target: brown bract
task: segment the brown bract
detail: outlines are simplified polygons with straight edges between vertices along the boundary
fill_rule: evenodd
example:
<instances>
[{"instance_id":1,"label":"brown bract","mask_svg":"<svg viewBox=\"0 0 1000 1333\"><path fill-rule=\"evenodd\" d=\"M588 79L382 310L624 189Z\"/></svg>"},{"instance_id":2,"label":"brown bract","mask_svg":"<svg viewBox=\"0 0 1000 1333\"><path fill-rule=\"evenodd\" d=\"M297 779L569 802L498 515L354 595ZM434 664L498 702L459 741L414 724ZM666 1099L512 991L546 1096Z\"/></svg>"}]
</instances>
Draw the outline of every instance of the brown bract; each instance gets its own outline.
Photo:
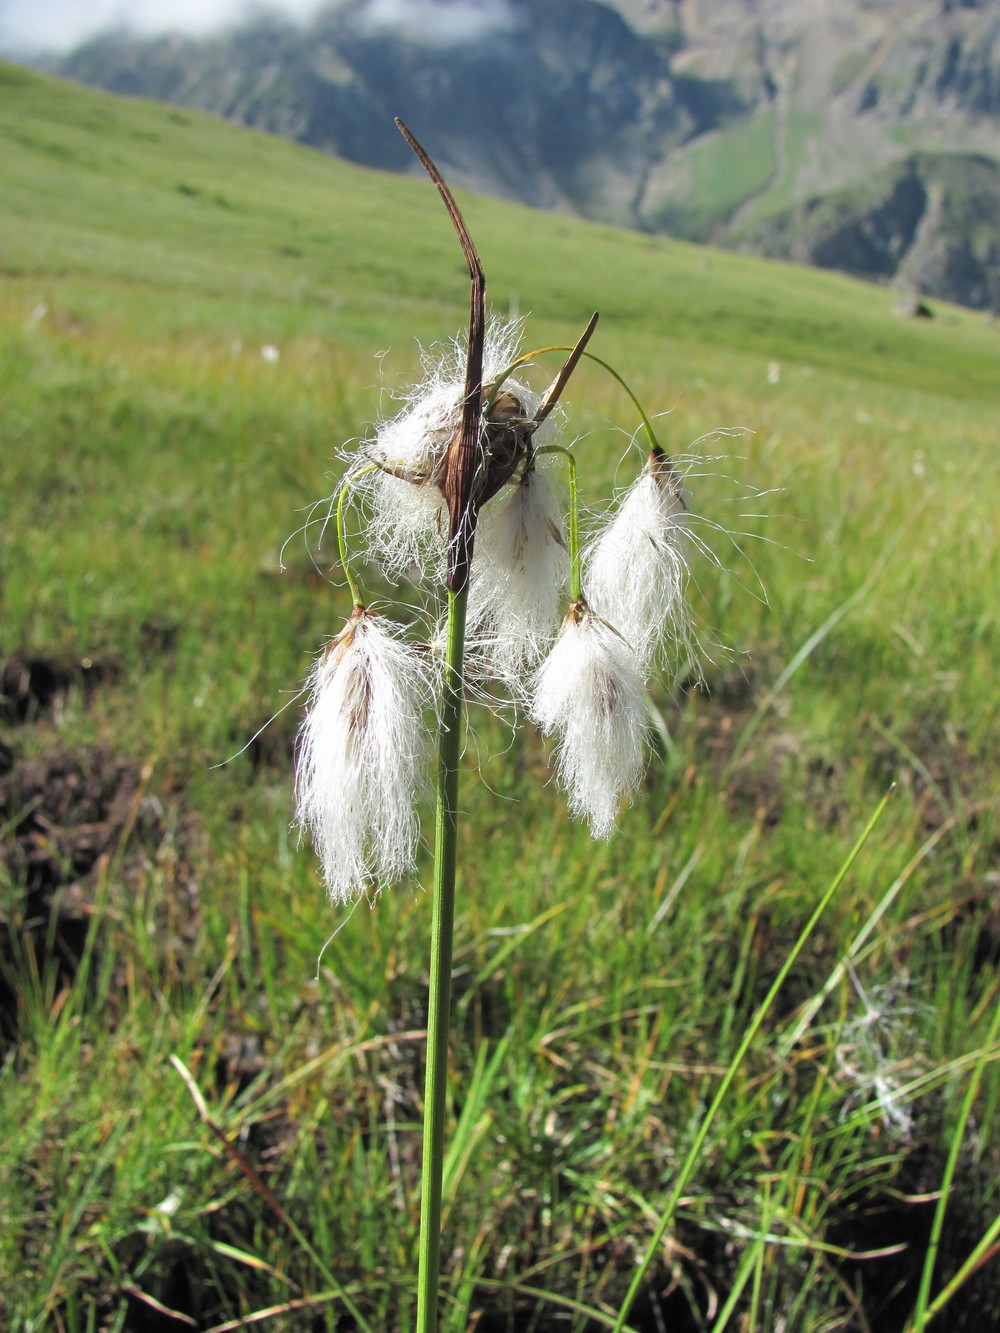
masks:
<instances>
[{"instance_id":1,"label":"brown bract","mask_svg":"<svg viewBox=\"0 0 1000 1333\"><path fill-rule=\"evenodd\" d=\"M440 192L460 242L469 270L471 286L469 331L461 423L446 451L440 484L449 512L448 588L459 593L468 583L479 509L513 476L528 453L532 435L553 408L584 349L597 321L596 313L561 372L545 394L537 412L528 418L519 399L510 392L496 392L492 402L484 402L483 357L485 330L485 278L479 256L460 211L438 169L406 125L397 116L396 125Z\"/></svg>"}]
</instances>

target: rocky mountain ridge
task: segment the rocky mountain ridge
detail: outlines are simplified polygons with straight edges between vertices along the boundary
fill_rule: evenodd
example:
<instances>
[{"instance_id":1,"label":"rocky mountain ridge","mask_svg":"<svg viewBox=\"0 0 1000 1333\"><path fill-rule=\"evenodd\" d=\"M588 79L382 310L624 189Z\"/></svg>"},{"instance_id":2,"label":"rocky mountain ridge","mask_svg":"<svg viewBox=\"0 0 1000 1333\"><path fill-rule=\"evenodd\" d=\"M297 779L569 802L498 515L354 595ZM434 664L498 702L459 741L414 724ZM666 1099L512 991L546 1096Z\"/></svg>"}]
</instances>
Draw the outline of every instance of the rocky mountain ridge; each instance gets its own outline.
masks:
<instances>
[{"instance_id":1,"label":"rocky mountain ridge","mask_svg":"<svg viewBox=\"0 0 1000 1333\"><path fill-rule=\"evenodd\" d=\"M305 25L266 15L211 38L103 36L59 61L58 72L117 91L190 105L300 140L358 162L403 172L415 169L391 122L397 113L414 125L452 181L484 192L611 222L828 266L983 308L1000 309L1000 2L989 0L615 0L333 0Z\"/></svg>"}]
</instances>

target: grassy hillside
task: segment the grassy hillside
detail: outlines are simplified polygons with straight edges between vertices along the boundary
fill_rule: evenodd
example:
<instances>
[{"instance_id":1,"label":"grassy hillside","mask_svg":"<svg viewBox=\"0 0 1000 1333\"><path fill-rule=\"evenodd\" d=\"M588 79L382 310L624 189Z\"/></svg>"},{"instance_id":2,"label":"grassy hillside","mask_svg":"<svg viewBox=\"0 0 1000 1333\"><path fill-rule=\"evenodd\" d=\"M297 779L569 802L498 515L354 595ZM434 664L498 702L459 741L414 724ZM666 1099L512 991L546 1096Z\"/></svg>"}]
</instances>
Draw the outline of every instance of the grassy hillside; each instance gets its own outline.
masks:
<instances>
[{"instance_id":1,"label":"grassy hillside","mask_svg":"<svg viewBox=\"0 0 1000 1333\"><path fill-rule=\"evenodd\" d=\"M272 13L249 14L233 28L203 38L112 33L89 40L57 61L59 72L99 87L208 111L379 168L404 172L409 158L391 123L393 113L421 124L449 178L487 193L590 218L831 268L870 280L877 274L926 295L997 313L996 262L998 19L991 4L842 0L837 6L774 0L761 12L737 0L716 0L710 7L644 0L549 0L549 4L490 6L474 29L450 25L451 4L430 2L420 13L362 5L322 7L302 25ZM920 200L893 194L892 177L916 169L926 154L936 155L950 187ZM889 234L875 269L853 232ZM979 213L981 242L969 247L956 215ZM830 210L850 217L851 225L815 234Z\"/></svg>"},{"instance_id":2,"label":"grassy hillside","mask_svg":"<svg viewBox=\"0 0 1000 1333\"><path fill-rule=\"evenodd\" d=\"M630 1325L633 1329L904 1328L913 1311L948 1148L961 1148L931 1295L959 1270L997 1216L998 1081L994 1049L969 1117L961 1109L997 1004L998 748L998 333L976 316L941 305L932 320L898 320L884 292L831 276L643 237L461 196L498 311L530 312L529 344L572 339L594 308L602 315L593 349L626 374L677 455L691 455L691 499L716 560L698 559L692 593L707 688L666 680L656 697L670 740L612 842L595 844L567 817L539 736L476 717L465 780L444 1281L447 1328L608 1328L741 1034L814 906L892 780L897 791L741 1065ZM295 693L317 649L349 611L330 547L313 525L278 553L331 488L341 443L361 437L418 365L416 343L452 337L468 317L465 269L438 197L425 180L384 177L195 114L120 100L0 65L0 924L0 1306L12 1328L221 1328L268 1308L272 1327L405 1329L412 1325L429 901L418 883L342 914L325 903L312 854L289 832ZM634 474L634 412L617 386L586 366L566 397L586 502L597 508ZM958 1284L948 1327L979 1328L998 1297L994 1262ZM217 768L288 702L244 754Z\"/></svg>"}]
</instances>

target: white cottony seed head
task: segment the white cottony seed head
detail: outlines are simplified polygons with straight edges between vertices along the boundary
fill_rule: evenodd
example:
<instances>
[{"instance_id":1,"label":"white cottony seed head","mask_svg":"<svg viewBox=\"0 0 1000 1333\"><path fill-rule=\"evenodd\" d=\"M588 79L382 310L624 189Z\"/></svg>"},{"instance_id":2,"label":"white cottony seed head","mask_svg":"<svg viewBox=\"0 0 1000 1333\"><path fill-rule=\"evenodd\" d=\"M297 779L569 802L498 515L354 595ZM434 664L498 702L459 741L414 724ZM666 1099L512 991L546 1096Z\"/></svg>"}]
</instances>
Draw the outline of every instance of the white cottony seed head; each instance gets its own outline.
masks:
<instances>
[{"instance_id":1,"label":"white cottony seed head","mask_svg":"<svg viewBox=\"0 0 1000 1333\"><path fill-rule=\"evenodd\" d=\"M440 487L447 450L460 427L465 389L465 346L456 341L444 357L423 357L423 375L397 415L379 425L374 438L362 446L356 488L367 512L363 537L367 555L393 580L412 567L440 582L445 567L448 527L447 513ZM520 322L489 321L484 342L483 383L488 386L517 356L521 332ZM524 399L526 410L532 411L537 398L508 379L504 385Z\"/></svg>"},{"instance_id":2,"label":"white cottony seed head","mask_svg":"<svg viewBox=\"0 0 1000 1333\"><path fill-rule=\"evenodd\" d=\"M684 595L688 572L685 550L686 513L673 470L654 461L648 466L626 494L616 512L585 554L588 598L594 611L618 630L630 645L645 677L658 651L669 641L682 648L688 645L690 631Z\"/></svg>"},{"instance_id":3,"label":"white cottony seed head","mask_svg":"<svg viewBox=\"0 0 1000 1333\"><path fill-rule=\"evenodd\" d=\"M553 739L557 775L573 815L585 817L595 838L611 836L623 801L635 791L642 777L647 720L646 682L658 662L691 659L694 647L686 600L688 548L702 545L690 527L676 468L655 441L646 418L650 454L640 476L612 509L580 560L575 457L555 440L561 424L560 396L584 349L592 323L543 397L509 373L519 360L521 322L492 320L484 333L477 457L468 459L461 436L469 356L462 340L423 358L421 380L359 448L332 503L342 560L348 565L346 507L351 503L361 552L394 581L412 578L423 586L424 612L437 621L446 593L468 593L463 631L450 645L463 654L463 683L499 712L505 707L495 683ZM444 645L436 641L422 654L389 622L359 607L312 671L297 770L297 823L315 842L332 898L347 901L411 870L420 834L414 808L425 760L424 717L444 690ZM546 467L564 465L569 454L570 512ZM362 601L360 586L346 569L353 598ZM574 600L559 628L566 593Z\"/></svg>"},{"instance_id":4,"label":"white cottony seed head","mask_svg":"<svg viewBox=\"0 0 1000 1333\"><path fill-rule=\"evenodd\" d=\"M622 797L635 790L643 772L643 742L646 729L643 686L633 655L621 637L581 601L573 605L551 651L536 673L531 712L543 732L557 737L556 761L559 779L568 796L571 814L586 817L595 838L608 838L614 830Z\"/></svg>"},{"instance_id":5,"label":"white cottony seed head","mask_svg":"<svg viewBox=\"0 0 1000 1333\"><path fill-rule=\"evenodd\" d=\"M405 479L382 471L365 475L359 491L367 492L363 502L367 511L362 537L368 559L378 566L389 580L396 581L415 568L423 578L443 583L446 565L448 515L442 494L434 484L416 485Z\"/></svg>"},{"instance_id":6,"label":"white cottony seed head","mask_svg":"<svg viewBox=\"0 0 1000 1333\"><path fill-rule=\"evenodd\" d=\"M535 467L522 478L504 487L482 512L477 532L477 545L469 596L469 639L484 646L490 672L517 688L523 681L525 669L535 665L556 634L569 566L559 494L548 475Z\"/></svg>"},{"instance_id":7,"label":"white cottony seed head","mask_svg":"<svg viewBox=\"0 0 1000 1333\"><path fill-rule=\"evenodd\" d=\"M416 651L400 639L399 630L384 618L357 608L343 631L328 646L311 673L309 705L301 733L296 778L297 824L312 836L331 898L343 903L412 869L419 835L415 803L423 775L426 744L424 723L428 697L425 668Z\"/></svg>"},{"instance_id":8,"label":"white cottony seed head","mask_svg":"<svg viewBox=\"0 0 1000 1333\"><path fill-rule=\"evenodd\" d=\"M461 419L462 381L455 375L447 375L442 368L436 368L435 374L415 391L401 411L391 419L381 424L365 451L370 458L392 473L419 482L432 478L443 459L449 443Z\"/></svg>"}]
</instances>

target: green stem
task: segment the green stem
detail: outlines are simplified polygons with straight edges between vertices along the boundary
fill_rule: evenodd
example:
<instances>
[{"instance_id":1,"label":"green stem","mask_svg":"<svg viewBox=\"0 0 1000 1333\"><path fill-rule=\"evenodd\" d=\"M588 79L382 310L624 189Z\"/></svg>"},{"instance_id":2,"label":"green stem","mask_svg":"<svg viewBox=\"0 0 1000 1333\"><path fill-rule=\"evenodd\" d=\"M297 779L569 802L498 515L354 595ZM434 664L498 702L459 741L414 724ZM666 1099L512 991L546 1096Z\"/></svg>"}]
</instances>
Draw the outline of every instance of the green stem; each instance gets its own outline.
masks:
<instances>
[{"instance_id":1,"label":"green stem","mask_svg":"<svg viewBox=\"0 0 1000 1333\"><path fill-rule=\"evenodd\" d=\"M457 801L463 701L463 674L467 587L458 592L449 591L445 674L440 721L429 1003L428 1007L417 1312L416 1333L434 1333L437 1328L441 1214L447 1074L457 846Z\"/></svg>"},{"instance_id":2,"label":"green stem","mask_svg":"<svg viewBox=\"0 0 1000 1333\"><path fill-rule=\"evenodd\" d=\"M370 465L360 471L349 474L342 482L337 501L336 520L339 557L355 607L364 605L363 595L359 581L352 574L348 560L346 533L345 506L346 498L351 487L363 474L374 470L374 465Z\"/></svg>"},{"instance_id":3,"label":"green stem","mask_svg":"<svg viewBox=\"0 0 1000 1333\"><path fill-rule=\"evenodd\" d=\"M579 508L577 466L577 460L570 450L562 446L552 445L539 447L535 452L539 454L559 453L567 460L569 479L569 529L568 533L570 562L570 599L573 603L580 598L582 589L582 561L579 528Z\"/></svg>"},{"instance_id":4,"label":"green stem","mask_svg":"<svg viewBox=\"0 0 1000 1333\"><path fill-rule=\"evenodd\" d=\"M622 387L638 412L651 451L660 447L650 419L638 398L621 374L603 359L588 351L584 351L579 354L600 366ZM575 349L568 345L551 345L520 354L515 360L505 367L491 384L484 413L489 414L501 386L508 377L523 365L527 364L542 355L554 352L571 352Z\"/></svg>"},{"instance_id":5,"label":"green stem","mask_svg":"<svg viewBox=\"0 0 1000 1333\"><path fill-rule=\"evenodd\" d=\"M625 380L609 363L589 352L584 352L583 355L601 367L622 387L636 409L640 417L650 450L653 451L659 448L657 438L650 420L638 398Z\"/></svg>"}]
</instances>

